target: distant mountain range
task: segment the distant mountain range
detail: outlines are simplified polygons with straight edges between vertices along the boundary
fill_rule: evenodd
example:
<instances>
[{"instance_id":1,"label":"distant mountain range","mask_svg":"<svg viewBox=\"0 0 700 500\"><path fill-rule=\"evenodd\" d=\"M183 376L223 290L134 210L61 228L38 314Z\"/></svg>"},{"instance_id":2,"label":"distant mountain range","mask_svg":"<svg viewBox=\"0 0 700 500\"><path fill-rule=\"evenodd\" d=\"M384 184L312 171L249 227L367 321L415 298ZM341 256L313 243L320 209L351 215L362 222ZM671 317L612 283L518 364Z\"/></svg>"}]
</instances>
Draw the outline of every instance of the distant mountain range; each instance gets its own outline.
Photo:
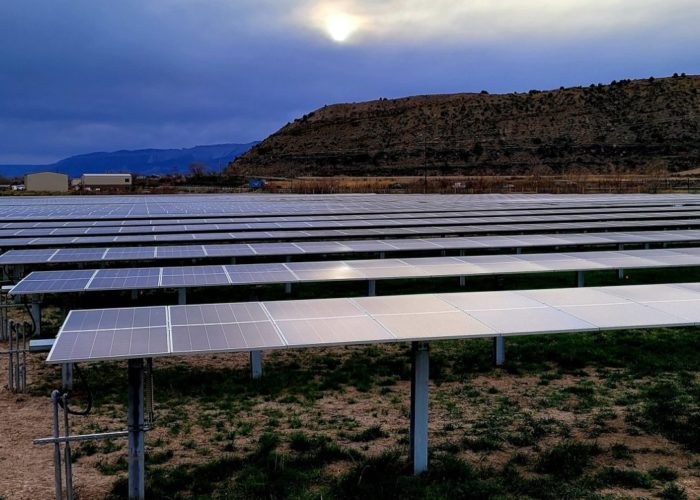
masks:
<instances>
[{"instance_id":1,"label":"distant mountain range","mask_svg":"<svg viewBox=\"0 0 700 500\"><path fill-rule=\"evenodd\" d=\"M206 165L209 170L219 171L225 168L228 163L254 146L258 141L242 144L227 144L200 146L182 149L159 149L123 150L112 152L98 152L73 156L48 165L0 165L0 175L7 177L13 177L22 176L28 173L47 171L63 173L75 178L79 177L84 173L131 173L143 175L164 175L178 173L187 173L189 165L196 162Z\"/></svg>"}]
</instances>

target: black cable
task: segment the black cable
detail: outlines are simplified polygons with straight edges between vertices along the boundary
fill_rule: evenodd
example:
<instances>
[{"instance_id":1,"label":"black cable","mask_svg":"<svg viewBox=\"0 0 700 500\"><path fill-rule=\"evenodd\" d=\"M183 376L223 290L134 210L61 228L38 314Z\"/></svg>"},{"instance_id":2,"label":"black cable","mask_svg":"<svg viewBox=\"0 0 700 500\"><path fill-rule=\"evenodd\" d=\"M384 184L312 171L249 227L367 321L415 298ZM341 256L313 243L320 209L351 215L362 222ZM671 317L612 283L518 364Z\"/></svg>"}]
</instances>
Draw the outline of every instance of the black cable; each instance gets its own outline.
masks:
<instances>
[{"instance_id":1,"label":"black cable","mask_svg":"<svg viewBox=\"0 0 700 500\"><path fill-rule=\"evenodd\" d=\"M83 374L78 365L73 364L75 371L79 378L87 393L87 404L84 410L76 410L69 407L66 398L66 404L65 408L66 412L73 415L86 416L90 413L92 407L93 401L92 391L91 391L86 378ZM58 399L58 403L63 407L62 399Z\"/></svg>"}]
</instances>

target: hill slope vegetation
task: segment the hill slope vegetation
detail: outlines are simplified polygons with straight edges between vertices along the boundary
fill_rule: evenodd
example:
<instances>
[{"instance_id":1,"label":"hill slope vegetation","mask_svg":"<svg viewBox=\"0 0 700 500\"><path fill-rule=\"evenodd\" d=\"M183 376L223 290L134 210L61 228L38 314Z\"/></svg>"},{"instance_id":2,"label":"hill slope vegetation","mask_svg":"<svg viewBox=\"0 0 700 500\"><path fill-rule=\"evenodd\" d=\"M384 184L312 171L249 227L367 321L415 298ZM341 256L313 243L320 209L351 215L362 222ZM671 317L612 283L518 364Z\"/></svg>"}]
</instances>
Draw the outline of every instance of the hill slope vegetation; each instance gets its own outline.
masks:
<instances>
[{"instance_id":1,"label":"hill slope vegetation","mask_svg":"<svg viewBox=\"0 0 700 500\"><path fill-rule=\"evenodd\" d=\"M675 76L668 78L614 81L610 84L523 93L492 95L485 92L444 95L419 96L324 106L288 124L230 164L229 172L240 175L285 176L318 175L421 175L426 171L430 174L513 174L536 171L559 172L575 169L592 172L629 171L679 171L700 167L700 76Z\"/></svg>"}]
</instances>

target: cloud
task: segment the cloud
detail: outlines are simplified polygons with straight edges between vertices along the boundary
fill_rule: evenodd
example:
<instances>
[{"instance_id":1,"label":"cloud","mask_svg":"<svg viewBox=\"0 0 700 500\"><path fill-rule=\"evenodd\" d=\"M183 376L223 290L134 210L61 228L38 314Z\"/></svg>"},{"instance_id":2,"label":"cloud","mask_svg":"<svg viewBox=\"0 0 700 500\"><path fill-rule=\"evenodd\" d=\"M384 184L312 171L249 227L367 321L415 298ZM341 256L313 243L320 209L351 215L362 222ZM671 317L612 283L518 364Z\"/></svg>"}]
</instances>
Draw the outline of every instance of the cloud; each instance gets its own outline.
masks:
<instances>
[{"instance_id":1,"label":"cloud","mask_svg":"<svg viewBox=\"0 0 700 500\"><path fill-rule=\"evenodd\" d=\"M423 43L427 41L439 43L459 41L486 42L498 42L526 37L528 41L538 40L545 41L569 40L581 37L586 38L599 35L617 35L630 32L672 28L680 26L694 29L700 17L700 3L694 0L471 0L467 2L450 0L380 0L332 1L319 0L306 2L296 8L293 21L299 25L315 27L319 31L324 31L325 18L335 12L342 12L360 19L356 43L374 43L379 40Z\"/></svg>"},{"instance_id":2,"label":"cloud","mask_svg":"<svg viewBox=\"0 0 700 500\"><path fill-rule=\"evenodd\" d=\"M616 79L700 72L697 54L700 49L700 2L685 0L652 1L648 0L429 0L121 0L113 3L90 0L27 0L0 2L0 118L0 163L43 161L91 151L151 147L181 147L220 142L245 142L266 137L289 121L325 104L418 94L473 91L508 92L610 81ZM324 21L331 12L346 13L357 26L342 45L329 38Z\"/></svg>"}]
</instances>

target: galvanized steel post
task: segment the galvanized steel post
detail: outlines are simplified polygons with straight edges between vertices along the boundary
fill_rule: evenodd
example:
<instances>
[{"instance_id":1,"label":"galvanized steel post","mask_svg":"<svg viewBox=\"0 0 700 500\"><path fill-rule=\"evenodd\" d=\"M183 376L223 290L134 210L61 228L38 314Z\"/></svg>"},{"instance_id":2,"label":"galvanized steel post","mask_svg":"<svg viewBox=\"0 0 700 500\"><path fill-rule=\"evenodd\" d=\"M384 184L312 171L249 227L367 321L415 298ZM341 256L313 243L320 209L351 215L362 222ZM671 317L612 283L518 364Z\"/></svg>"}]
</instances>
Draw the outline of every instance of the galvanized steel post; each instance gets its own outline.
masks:
<instances>
[{"instance_id":1,"label":"galvanized steel post","mask_svg":"<svg viewBox=\"0 0 700 500\"><path fill-rule=\"evenodd\" d=\"M250 360L251 378L255 380L260 379L262 375L262 351L250 351Z\"/></svg>"},{"instance_id":2,"label":"galvanized steel post","mask_svg":"<svg viewBox=\"0 0 700 500\"><path fill-rule=\"evenodd\" d=\"M429 402L429 344L425 342L412 342L412 349L411 405L410 420L409 452L414 474L419 474L427 470L428 466L428 424Z\"/></svg>"},{"instance_id":3,"label":"galvanized steel post","mask_svg":"<svg viewBox=\"0 0 700 500\"><path fill-rule=\"evenodd\" d=\"M501 366L505 364L505 337L499 336L494 338L493 344L494 352L494 362L496 366Z\"/></svg>"},{"instance_id":4,"label":"galvanized steel post","mask_svg":"<svg viewBox=\"0 0 700 500\"><path fill-rule=\"evenodd\" d=\"M144 425L144 364L143 359L128 359L128 366L128 484L128 496L130 500L141 500L145 498L145 453L144 436L145 432Z\"/></svg>"}]
</instances>

